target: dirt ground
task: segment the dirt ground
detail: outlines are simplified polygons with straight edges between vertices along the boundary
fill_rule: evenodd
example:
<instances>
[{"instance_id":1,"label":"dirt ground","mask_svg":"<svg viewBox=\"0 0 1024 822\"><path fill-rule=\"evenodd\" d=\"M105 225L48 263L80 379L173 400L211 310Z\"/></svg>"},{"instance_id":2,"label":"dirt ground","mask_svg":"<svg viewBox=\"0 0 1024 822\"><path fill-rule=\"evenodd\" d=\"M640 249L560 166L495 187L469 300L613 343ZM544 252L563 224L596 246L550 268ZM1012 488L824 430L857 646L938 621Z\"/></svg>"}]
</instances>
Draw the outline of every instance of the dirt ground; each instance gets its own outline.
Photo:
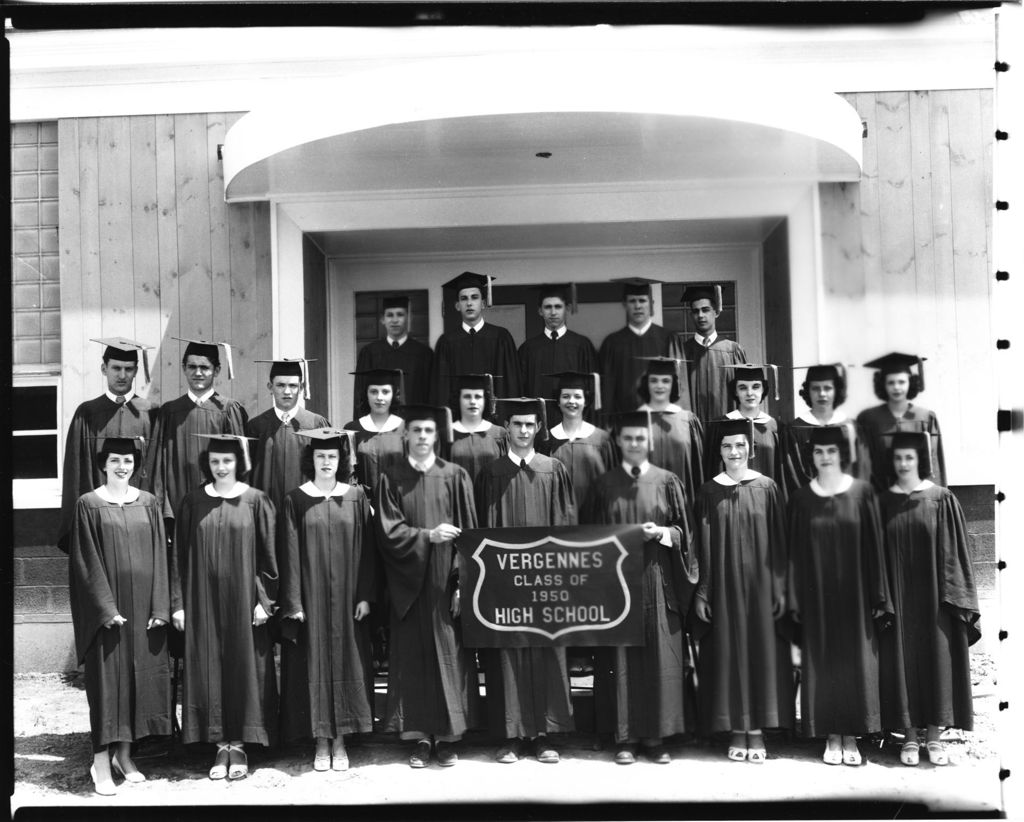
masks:
<instances>
[{"instance_id":1,"label":"dirt ground","mask_svg":"<svg viewBox=\"0 0 1024 822\"><path fill-rule=\"evenodd\" d=\"M311 772L311 746L300 745L268 751L250 745L250 778L236 782L213 782L205 776L213 758L208 746L185 746L165 739L140 742L134 759L149 780L141 785L122 785L116 797L95 796L87 769L91 761L86 698L81 674L19 675L14 679L15 782L12 808L63 806L191 806L296 804L300 805L445 803L457 796L475 802L753 802L894 800L957 813L991 812L1000 806L995 722L997 717L994 665L988 654L972 654L976 720L973 732L946 732L953 765L938 769L924 761L916 770L899 765L897 746L892 741L862 740L865 763L861 768L829 768L821 763L820 743L791 739L779 733L768 736L769 761L762 767L726 762L721 743L676 739L669 745L674 761L666 767L643 762L625 769L611 764L611 752L591 734L576 733L560 739L564 762L554 767L528 760L509 767L494 764L491 740L474 732L464 741L459 767L413 771L405 765L409 750L390 735L374 734L350 741L351 770L344 773Z\"/></svg>"}]
</instances>

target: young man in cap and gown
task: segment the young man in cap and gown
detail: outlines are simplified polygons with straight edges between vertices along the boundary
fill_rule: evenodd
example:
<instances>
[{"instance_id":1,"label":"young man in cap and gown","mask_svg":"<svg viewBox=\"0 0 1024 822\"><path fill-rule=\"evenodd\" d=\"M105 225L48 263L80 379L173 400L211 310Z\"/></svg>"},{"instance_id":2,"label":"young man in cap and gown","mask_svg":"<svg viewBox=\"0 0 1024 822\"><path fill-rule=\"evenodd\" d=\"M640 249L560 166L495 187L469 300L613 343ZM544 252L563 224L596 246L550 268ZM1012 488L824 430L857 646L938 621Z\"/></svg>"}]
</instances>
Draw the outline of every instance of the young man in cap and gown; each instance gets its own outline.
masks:
<instances>
[{"instance_id":1,"label":"young man in cap and gown","mask_svg":"<svg viewBox=\"0 0 1024 822\"><path fill-rule=\"evenodd\" d=\"M430 400L430 379L433 357L431 348L410 336L411 319L409 298L404 296L383 297L381 323L387 336L364 345L358 352L355 372L364 372L377 369L400 370L404 375L404 402L411 404L423 404ZM366 383L364 377L356 377L354 388L354 417L357 418L371 411L366 394Z\"/></svg>"},{"instance_id":2,"label":"young man in cap and gown","mask_svg":"<svg viewBox=\"0 0 1024 822\"><path fill-rule=\"evenodd\" d=\"M414 743L408 762L412 768L425 768L433 750L440 766L454 766L458 758L455 744L468 728L475 726L479 699L476 668L472 653L462 646L459 624L460 600L457 584L457 555L452 541L465 529L477 526L470 478L464 469L435 455L437 442L449 437L449 418L446 408L416 406L406 408L407 457L379 477L376 495L376 516L380 557L385 571L391 604L388 690L384 729Z\"/></svg>"},{"instance_id":3,"label":"young man in cap and gown","mask_svg":"<svg viewBox=\"0 0 1024 822\"><path fill-rule=\"evenodd\" d=\"M644 364L640 358L668 355L671 333L653 322L654 303L651 286L659 281L636 277L612 280L623 285L623 302L627 323L625 327L606 336L599 349L599 359L604 412L617 413L635 410L637 405L637 388L644 371Z\"/></svg>"},{"instance_id":4,"label":"young man in cap and gown","mask_svg":"<svg viewBox=\"0 0 1024 822\"><path fill-rule=\"evenodd\" d=\"M153 491L155 448L151 446L158 433L158 405L135 393L134 384L138 372L139 352L143 352L144 378L149 381L147 345L123 338L93 339L104 346L101 369L107 385L103 394L78 406L69 426L64 450L61 515L57 544L66 554L75 506L80 496L102 485L105 479L96 462L96 455L105 437L144 438L146 446L141 452L146 455L142 464L136 466L129 483L134 487L148 491Z\"/></svg>"},{"instance_id":5,"label":"young man in cap and gown","mask_svg":"<svg viewBox=\"0 0 1024 822\"><path fill-rule=\"evenodd\" d=\"M689 307L695 330L692 339L684 339L684 335L678 333L674 335L670 348L671 356L687 360L689 407L703 423L721 417L731 410L732 400L728 390L729 373L720 366L747 362L747 355L738 343L720 336L716 329L716 321L722 310L721 290L719 286L698 286L685 289L681 302Z\"/></svg>"},{"instance_id":6,"label":"young man in cap and gown","mask_svg":"<svg viewBox=\"0 0 1024 822\"><path fill-rule=\"evenodd\" d=\"M253 439L251 454L253 466L250 484L267 493L279 514L286 493L302 484L307 478L301 470L301 457L307 442L295 435L299 430L330 427L325 417L304 408L299 398L309 399L307 363L305 359L272 360L267 387L273 398L273 406L247 422L246 434Z\"/></svg>"},{"instance_id":7,"label":"young man in cap and gown","mask_svg":"<svg viewBox=\"0 0 1024 822\"><path fill-rule=\"evenodd\" d=\"M455 290L457 295L455 307L460 316L460 325L453 331L442 334L435 345L431 382L431 403L437 407L449 404L452 388L452 380L456 374L489 373L495 377L496 390L506 395L519 395L521 388L519 365L514 341L507 329L485 322L483 312L490 303L489 293L492 277L466 271L443 285Z\"/></svg>"},{"instance_id":8,"label":"young man in cap and gown","mask_svg":"<svg viewBox=\"0 0 1024 822\"><path fill-rule=\"evenodd\" d=\"M634 763L639 742L646 757L659 765L671 760L663 739L686 731L684 701L685 619L698 575L689 508L679 477L650 463L650 413L642 410L615 415L613 421L621 464L594 480L580 521L596 524L642 524L645 538L642 585L644 645L597 649L594 682L598 732L612 732L617 746L616 763L625 765Z\"/></svg>"},{"instance_id":9,"label":"young man in cap and gown","mask_svg":"<svg viewBox=\"0 0 1024 822\"><path fill-rule=\"evenodd\" d=\"M517 351L523 380L523 393L527 396L551 398L555 390L554 374L562 372L576 372L589 373L597 371L597 352L588 338L569 329L566 324L567 314L576 309L571 297L572 285L555 285L538 286L538 313L545 324L542 332L525 340Z\"/></svg>"},{"instance_id":10,"label":"young man in cap and gown","mask_svg":"<svg viewBox=\"0 0 1024 822\"><path fill-rule=\"evenodd\" d=\"M512 763L533 752L541 763L557 763L560 756L546 734L573 730L573 725L565 647L516 647L488 649L482 652L488 699L488 725L492 735L505 740L496 754L497 762ZM562 462L535 452L534 441L544 427L544 399L522 399L499 400L499 418L506 420L510 441L509 453L484 468L476 482L475 493L480 526L484 528L512 528L573 525L578 521L571 481Z\"/></svg>"}]
</instances>

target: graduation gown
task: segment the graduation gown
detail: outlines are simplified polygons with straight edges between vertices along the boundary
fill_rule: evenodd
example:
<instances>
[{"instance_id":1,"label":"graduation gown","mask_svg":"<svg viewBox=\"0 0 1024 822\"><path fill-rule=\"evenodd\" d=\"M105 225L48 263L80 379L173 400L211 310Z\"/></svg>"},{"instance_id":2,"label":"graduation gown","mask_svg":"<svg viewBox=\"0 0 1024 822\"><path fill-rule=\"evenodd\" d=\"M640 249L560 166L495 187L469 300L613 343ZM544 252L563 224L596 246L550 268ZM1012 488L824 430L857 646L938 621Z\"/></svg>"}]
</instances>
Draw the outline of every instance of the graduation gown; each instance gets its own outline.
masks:
<instances>
[{"instance_id":1,"label":"graduation gown","mask_svg":"<svg viewBox=\"0 0 1024 822\"><path fill-rule=\"evenodd\" d=\"M781 438L784 463L783 469L787 494L792 494L795 490L808 484L814 476L814 469L808 446L811 430L820 425L808 411L782 427ZM864 437L857 423L850 419L841 411L836 411L829 425L842 425L853 431L853 450L851 455L851 462L845 472L858 479L869 480L871 473L871 457Z\"/></svg>"},{"instance_id":2,"label":"graduation gown","mask_svg":"<svg viewBox=\"0 0 1024 822\"><path fill-rule=\"evenodd\" d=\"M173 519L185 495L206 482L198 461L208 446L208 440L193 434L233 434L244 435L248 416L241 404L216 392L201 405L196 405L187 393L161 406L159 414L160 433L156 461L154 492L163 505L163 514L166 519Z\"/></svg>"},{"instance_id":3,"label":"graduation gown","mask_svg":"<svg viewBox=\"0 0 1024 822\"><path fill-rule=\"evenodd\" d=\"M343 493L326 497L308 482L286 494L278 521L282 631L281 680L281 731L283 739L336 738L343 734L373 731L373 684L368 617L356 622L354 614L357 603L375 601L376 543L368 498L360 486L347 485ZM302 611L304 622L287 619Z\"/></svg>"},{"instance_id":4,"label":"graduation gown","mask_svg":"<svg viewBox=\"0 0 1024 822\"><path fill-rule=\"evenodd\" d=\"M356 457L356 475L359 482L370 496L372 501L379 478L386 469L396 461L404 460L404 421L393 415L388 419L389 430L377 431L372 425L367 416L346 423L343 429L355 431Z\"/></svg>"},{"instance_id":5,"label":"graduation gown","mask_svg":"<svg viewBox=\"0 0 1024 822\"><path fill-rule=\"evenodd\" d=\"M682 482L688 503L692 506L697 490L703 482L704 470L704 431L700 420L691 412L677 406L675 411L652 412L652 438L650 462L675 474Z\"/></svg>"},{"instance_id":6,"label":"graduation gown","mask_svg":"<svg viewBox=\"0 0 1024 822\"><path fill-rule=\"evenodd\" d=\"M479 694L474 656L462 646L461 627L450 613L452 578L458 565L452 542L430 543L428 531L445 521L463 529L477 527L469 475L458 466L438 458L425 473L417 472L405 459L379 478L376 503L379 551L389 587L391 629L387 701L384 730L416 735L460 736L477 722Z\"/></svg>"},{"instance_id":7,"label":"graduation gown","mask_svg":"<svg viewBox=\"0 0 1024 822\"><path fill-rule=\"evenodd\" d=\"M676 334L670 347L670 356L686 359L690 408L703 423L724 415L733 407L733 398L727 386L735 371L720 366L747 362L747 355L737 342L718 336L710 347L704 347L691 338L683 341L683 335Z\"/></svg>"},{"instance_id":8,"label":"graduation gown","mask_svg":"<svg viewBox=\"0 0 1024 822\"><path fill-rule=\"evenodd\" d=\"M978 604L964 515L954 495L948 489L933 485L907 494L889 489L881 496L887 564L895 614L894 630L883 632L880 645L883 727L897 729L934 725L972 730L973 716L969 646L980 638Z\"/></svg>"},{"instance_id":9,"label":"graduation gown","mask_svg":"<svg viewBox=\"0 0 1024 822\"><path fill-rule=\"evenodd\" d=\"M885 403L863 411L856 418L871 458L871 480L877 492L881 493L889 488L892 469L891 461L886 460L886 443L883 435L898 431L925 432L931 434L931 453L932 481L941 486L946 487L946 475L942 440L936 415L932 411L911 403L905 415L898 419L892 415Z\"/></svg>"},{"instance_id":10,"label":"graduation gown","mask_svg":"<svg viewBox=\"0 0 1024 822\"><path fill-rule=\"evenodd\" d=\"M146 446L143 465L137 465L130 481L131 486L152 492L157 448L149 446L158 439L158 405L137 395L120 406L104 394L77 407L68 429L63 460L61 518L57 540L58 547L67 554L69 547L69 537L78 497L104 484L106 477L96 464L96 457L103 445L102 440L90 439L96 437L145 437Z\"/></svg>"},{"instance_id":11,"label":"graduation gown","mask_svg":"<svg viewBox=\"0 0 1024 822\"><path fill-rule=\"evenodd\" d=\"M527 339L519 348L517 353L523 381L523 395L532 397L555 398L558 380L544 375L566 372L594 373L598 371L597 353L589 338L567 329L557 341L552 341L546 331Z\"/></svg>"},{"instance_id":12,"label":"graduation gown","mask_svg":"<svg viewBox=\"0 0 1024 822\"><path fill-rule=\"evenodd\" d=\"M170 667L167 644L170 619L166 543L160 507L152 493L140 492L138 498L120 505L106 501L94 491L81 496L75 504L69 538L69 572L70 602L78 663L84 665L93 749L97 751L114 742L126 742L150 735L170 735L171 731ZM128 621L123 626L102 627L118 613ZM146 631L150 618L162 619L167 625Z\"/></svg>"},{"instance_id":13,"label":"graduation gown","mask_svg":"<svg viewBox=\"0 0 1024 822\"><path fill-rule=\"evenodd\" d=\"M801 719L804 735L812 738L829 734L858 735L881 731L879 687L878 634L872 611L876 608L891 616L892 608L884 557L881 523L876 496L867 482L854 479L848 489L832 496L819 496L816 482L797 490L790 498L788 515L790 546L787 593L789 610L799 615L802 638Z\"/></svg>"},{"instance_id":14,"label":"graduation gown","mask_svg":"<svg viewBox=\"0 0 1024 822\"><path fill-rule=\"evenodd\" d=\"M637 647L613 647L597 649L594 680L597 731L613 733L617 742L647 738L663 738L684 732L684 620L698 575L689 511L680 481L674 474L653 465L636 479L619 466L595 479L580 520L595 524L637 524L648 521L671 528L671 546L655 540L645 541L642 584L644 645Z\"/></svg>"},{"instance_id":15,"label":"graduation gown","mask_svg":"<svg viewBox=\"0 0 1024 822\"><path fill-rule=\"evenodd\" d=\"M587 435L571 440L566 436L563 428L560 424L551 429L546 445L548 454L563 463L568 471L575 499L581 510L584 506L592 483L596 478L612 469L615 460L614 447L609 432L595 427Z\"/></svg>"},{"instance_id":16,"label":"graduation gown","mask_svg":"<svg viewBox=\"0 0 1024 822\"><path fill-rule=\"evenodd\" d=\"M183 608L185 617L182 735L183 743L239 740L269 745L276 735L277 689L269 625L253 626L253 611L258 602L269 615L274 613L278 592L278 569L275 552L275 511L267 495L251 486L234 499L211 495L203 485L189 493L178 508L172 573L172 612Z\"/></svg>"},{"instance_id":17,"label":"graduation gown","mask_svg":"<svg viewBox=\"0 0 1024 822\"><path fill-rule=\"evenodd\" d=\"M308 478L302 475L300 466L302 453L308 440L294 435L296 430L327 427L329 423L325 418L304 408L296 407L293 411L294 416L283 425L272 407L246 423L246 435L257 439L250 446L250 455L252 463L251 484L268 495L273 503L277 512L281 511L285 494L303 483Z\"/></svg>"},{"instance_id":18,"label":"graduation gown","mask_svg":"<svg viewBox=\"0 0 1024 822\"><path fill-rule=\"evenodd\" d=\"M607 413L617 413L635 410L638 402L637 390L640 378L646 371L647 363L637 357L667 356L671 334L661 326L653 323L642 336L635 333L627 326L608 335L601 344L598 355L600 367L603 411Z\"/></svg>"},{"instance_id":19,"label":"graduation gown","mask_svg":"<svg viewBox=\"0 0 1024 822\"><path fill-rule=\"evenodd\" d=\"M508 433L505 428L492 424L487 430L470 432L460 431L456 428L453 432L453 441L449 449L450 461L465 469L469 475L471 483L475 481L483 467L508 453Z\"/></svg>"},{"instance_id":20,"label":"graduation gown","mask_svg":"<svg viewBox=\"0 0 1024 822\"><path fill-rule=\"evenodd\" d=\"M519 737L534 738L540 734L573 730L573 725L565 647L526 647L516 648L486 649L482 651L487 687L488 727L494 737L509 739ZM521 469L506 456L485 467L478 478L475 491L480 527L489 528L575 525L577 518L573 489L565 466L557 460L535 453L528 465Z\"/></svg>"},{"instance_id":21,"label":"graduation gown","mask_svg":"<svg viewBox=\"0 0 1024 822\"><path fill-rule=\"evenodd\" d=\"M430 379L433 357L433 352L429 346L408 336L403 344L395 350L388 339L379 339L365 345L358 351L356 371L376 369L401 370L403 374L404 396L400 398L402 404L427 404L430 400ZM366 395L367 379L356 374L354 381L354 405L353 416L357 418L368 413L370 409Z\"/></svg>"},{"instance_id":22,"label":"graduation gown","mask_svg":"<svg viewBox=\"0 0 1024 822\"><path fill-rule=\"evenodd\" d=\"M498 396L517 397L521 395L521 382L514 340L508 330L485 321L482 327L474 334L467 333L460 323L456 330L443 334L436 343L432 365L431 388L431 404L435 406L450 406L452 402L452 379L455 375L491 373L495 378L495 392Z\"/></svg>"},{"instance_id":23,"label":"graduation gown","mask_svg":"<svg viewBox=\"0 0 1024 822\"><path fill-rule=\"evenodd\" d=\"M779 487L772 479L756 473L736 484L725 472L704 484L698 491L695 514L701 580L696 593L711 605L710 624L694 619L694 632L701 645L698 666L700 719L703 733L770 728L792 728L794 720L790 644L778 631L772 608L785 602L787 553L784 505Z\"/></svg>"},{"instance_id":24,"label":"graduation gown","mask_svg":"<svg viewBox=\"0 0 1024 822\"><path fill-rule=\"evenodd\" d=\"M754 449L748 462L748 468L758 472L774 481L783 495L783 504L786 500L784 457L778 421L763 412L754 419ZM706 424L705 451L704 467L706 480L710 480L719 473L724 470L720 454L721 436L719 426L722 421L742 419L740 412L734 409L720 419L711 421Z\"/></svg>"}]
</instances>

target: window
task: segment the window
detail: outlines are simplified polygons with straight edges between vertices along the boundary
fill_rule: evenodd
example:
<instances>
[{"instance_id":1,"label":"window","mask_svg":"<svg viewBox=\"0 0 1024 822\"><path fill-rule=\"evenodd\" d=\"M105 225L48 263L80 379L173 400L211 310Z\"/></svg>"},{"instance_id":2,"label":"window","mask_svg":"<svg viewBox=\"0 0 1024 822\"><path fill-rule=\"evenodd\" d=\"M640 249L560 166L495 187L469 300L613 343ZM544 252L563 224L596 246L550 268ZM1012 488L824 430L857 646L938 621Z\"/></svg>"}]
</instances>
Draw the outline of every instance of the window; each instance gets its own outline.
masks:
<instances>
[{"instance_id":1,"label":"window","mask_svg":"<svg viewBox=\"0 0 1024 822\"><path fill-rule=\"evenodd\" d=\"M60 381L57 375L23 375L15 374L12 387L11 440L12 457L13 501L15 508L43 508L58 507L60 499L60 473L62 458L62 440L59 422L60 396Z\"/></svg>"}]
</instances>

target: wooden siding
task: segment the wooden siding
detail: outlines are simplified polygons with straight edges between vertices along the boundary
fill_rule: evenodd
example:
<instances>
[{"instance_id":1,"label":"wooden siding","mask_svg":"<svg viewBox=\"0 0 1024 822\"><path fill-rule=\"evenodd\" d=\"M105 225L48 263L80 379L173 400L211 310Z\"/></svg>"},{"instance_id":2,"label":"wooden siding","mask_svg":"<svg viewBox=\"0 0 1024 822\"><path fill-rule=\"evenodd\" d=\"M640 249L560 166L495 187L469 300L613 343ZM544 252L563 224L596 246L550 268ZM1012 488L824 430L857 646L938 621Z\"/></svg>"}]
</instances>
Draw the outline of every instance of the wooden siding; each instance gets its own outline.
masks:
<instances>
[{"instance_id":1,"label":"wooden siding","mask_svg":"<svg viewBox=\"0 0 1024 822\"><path fill-rule=\"evenodd\" d=\"M64 417L65 427L79 402L95 396L105 387L100 371L101 349L88 338L122 335L158 346L151 354L152 385L140 387L143 394L159 402L175 398L186 390L180 364L182 347L172 336L226 340L233 344L236 379L229 383L225 367L218 381L219 390L242 401L252 413L266 391L252 359L271 357L271 327L269 207L264 203L226 205L223 200L223 175L216 148L240 114L199 114L69 119L59 121L61 303Z\"/></svg>"},{"instance_id":2,"label":"wooden siding","mask_svg":"<svg viewBox=\"0 0 1024 822\"><path fill-rule=\"evenodd\" d=\"M858 363L895 349L926 356L926 390L919 402L938 413L944 434L950 482L968 484L990 482L995 446L994 427L995 403L990 314L990 274L993 128L991 90L854 93L843 95L856 109L867 127L862 178L859 184L825 184L820 187L825 314L820 319L822 356ZM871 393L869 369L851 373L849 412L878 402Z\"/></svg>"}]
</instances>

